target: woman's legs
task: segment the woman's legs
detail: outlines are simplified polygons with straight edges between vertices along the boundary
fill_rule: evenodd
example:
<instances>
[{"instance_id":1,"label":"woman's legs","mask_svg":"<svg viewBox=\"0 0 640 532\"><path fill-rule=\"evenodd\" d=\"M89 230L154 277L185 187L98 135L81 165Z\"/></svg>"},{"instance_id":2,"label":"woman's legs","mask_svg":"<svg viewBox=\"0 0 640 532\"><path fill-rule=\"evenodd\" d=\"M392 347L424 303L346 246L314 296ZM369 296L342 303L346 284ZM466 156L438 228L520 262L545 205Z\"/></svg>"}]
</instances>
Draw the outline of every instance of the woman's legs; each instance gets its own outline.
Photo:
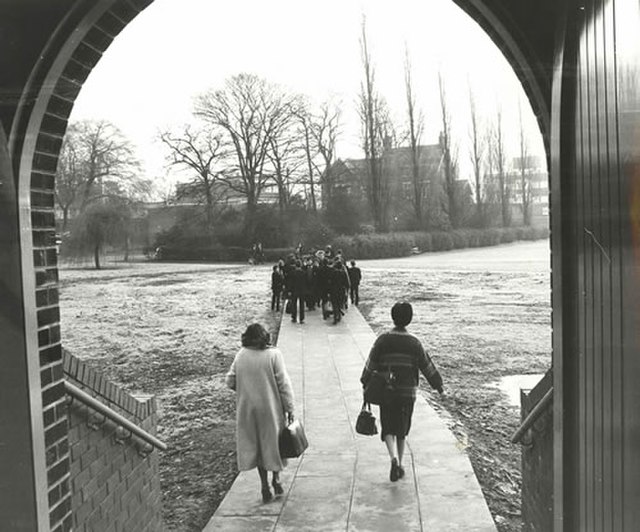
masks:
<instances>
[{"instance_id":1,"label":"woman's legs","mask_svg":"<svg viewBox=\"0 0 640 532\"><path fill-rule=\"evenodd\" d=\"M275 495L279 495L283 494L283 490L282 486L279 481L279 472L277 471L273 471L272 474L272 485L274 489Z\"/></svg>"},{"instance_id":2,"label":"woman's legs","mask_svg":"<svg viewBox=\"0 0 640 532\"><path fill-rule=\"evenodd\" d=\"M384 437L384 439L388 452L390 459L392 460L397 457L396 437L395 435L387 434Z\"/></svg>"},{"instance_id":3,"label":"woman's legs","mask_svg":"<svg viewBox=\"0 0 640 532\"><path fill-rule=\"evenodd\" d=\"M398 436L397 439L398 461L398 478L404 478L405 472L402 463L405 447L405 438Z\"/></svg>"},{"instance_id":4,"label":"woman's legs","mask_svg":"<svg viewBox=\"0 0 640 532\"><path fill-rule=\"evenodd\" d=\"M263 490L269 488L268 479L268 474L267 470L266 470L260 466L257 467L261 482L261 486Z\"/></svg>"},{"instance_id":5,"label":"woman's legs","mask_svg":"<svg viewBox=\"0 0 640 532\"><path fill-rule=\"evenodd\" d=\"M398 436L396 439L398 456L398 462L399 466L402 466L405 447L405 438L403 437Z\"/></svg>"},{"instance_id":6,"label":"woman's legs","mask_svg":"<svg viewBox=\"0 0 640 532\"><path fill-rule=\"evenodd\" d=\"M269 487L268 480L268 473L265 469L258 465L258 473L260 477L261 483L262 498L265 503L270 501L273 497Z\"/></svg>"},{"instance_id":7,"label":"woman's legs","mask_svg":"<svg viewBox=\"0 0 640 532\"><path fill-rule=\"evenodd\" d=\"M397 448L398 438L394 435L390 435L388 434L384 436L385 443L391 460L390 479L393 482L397 481L400 477L400 471L398 459L396 452Z\"/></svg>"}]
</instances>

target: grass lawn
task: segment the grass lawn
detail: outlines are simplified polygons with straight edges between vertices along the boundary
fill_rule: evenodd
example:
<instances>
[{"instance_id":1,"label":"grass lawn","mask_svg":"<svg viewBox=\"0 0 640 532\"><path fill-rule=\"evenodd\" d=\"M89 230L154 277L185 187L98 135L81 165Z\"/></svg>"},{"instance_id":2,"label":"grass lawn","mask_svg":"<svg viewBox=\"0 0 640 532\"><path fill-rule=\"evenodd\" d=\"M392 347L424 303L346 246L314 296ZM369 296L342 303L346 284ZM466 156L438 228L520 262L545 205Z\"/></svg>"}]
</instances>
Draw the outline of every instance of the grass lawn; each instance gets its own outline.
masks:
<instances>
[{"instance_id":1,"label":"grass lawn","mask_svg":"<svg viewBox=\"0 0 640 532\"><path fill-rule=\"evenodd\" d=\"M156 393L160 410L158 436L171 448L162 454L160 467L167 531L201 531L236 476L234 435L235 397L224 385L224 376L240 344L240 335L248 323L258 320L277 333L277 315L269 310L270 265L259 267L144 263L134 263L101 270L61 268L62 343L71 352L103 370L108 377L132 392ZM491 510L502 532L520 531L520 449L508 441L519 422L519 409L508 405L504 395L493 385L503 375L545 372L550 364L550 318L548 273L513 272L394 270L375 269L365 272L360 309L377 333L390 325L389 308L398 298L413 302L415 317L410 329L423 340L444 377L446 396L432 399L468 451Z\"/></svg>"}]
</instances>

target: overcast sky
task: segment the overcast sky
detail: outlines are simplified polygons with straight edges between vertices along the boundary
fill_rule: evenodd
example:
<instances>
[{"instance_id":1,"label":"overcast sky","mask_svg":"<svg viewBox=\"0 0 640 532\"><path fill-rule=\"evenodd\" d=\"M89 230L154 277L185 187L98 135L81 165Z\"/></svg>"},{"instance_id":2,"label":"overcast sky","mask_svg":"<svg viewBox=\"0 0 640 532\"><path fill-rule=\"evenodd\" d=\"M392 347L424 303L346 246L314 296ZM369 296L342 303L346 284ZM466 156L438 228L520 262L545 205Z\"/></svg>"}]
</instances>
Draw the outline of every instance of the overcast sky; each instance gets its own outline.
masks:
<instances>
[{"instance_id":1,"label":"overcast sky","mask_svg":"<svg viewBox=\"0 0 640 532\"><path fill-rule=\"evenodd\" d=\"M165 176L161 147L155 140L158 130L186 123L190 118L194 96L210 88L220 88L226 78L241 72L253 73L320 101L331 95L343 103L343 135L337 156L360 157L356 101L362 75L359 41L362 19L365 15L372 59L375 65L379 91L388 101L399 125L405 118L404 53L406 43L411 56L416 97L426 116L425 144L436 142L440 124L438 92L438 70L443 71L453 117L453 134L460 140L460 160L463 174L467 158L469 84L473 91L481 113L492 119L499 101L504 109L505 124L515 154L518 100L524 103L525 119L534 151L542 155L542 143L529 104L512 70L495 45L477 25L450 0L332 0L313 1L289 0L235 0L226 2L207 0L156 0L117 37L93 71L79 95L71 119L105 118L116 124L137 146L149 177Z\"/></svg>"}]
</instances>

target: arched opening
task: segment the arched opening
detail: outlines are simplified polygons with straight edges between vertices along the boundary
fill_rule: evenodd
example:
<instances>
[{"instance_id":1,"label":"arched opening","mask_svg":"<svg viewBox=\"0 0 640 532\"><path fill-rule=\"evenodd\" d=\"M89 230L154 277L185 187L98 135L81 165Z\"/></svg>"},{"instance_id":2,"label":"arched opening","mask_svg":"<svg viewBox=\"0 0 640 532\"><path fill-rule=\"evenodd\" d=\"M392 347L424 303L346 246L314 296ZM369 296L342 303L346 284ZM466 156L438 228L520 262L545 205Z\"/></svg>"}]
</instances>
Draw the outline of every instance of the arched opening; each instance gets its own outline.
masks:
<instances>
[{"instance_id":1,"label":"arched opening","mask_svg":"<svg viewBox=\"0 0 640 532\"><path fill-rule=\"evenodd\" d=\"M114 37L136 13L129 2L116 2L111 5L96 6L85 11L79 8L66 19L67 28L59 30L59 38L50 41L50 48L32 77L33 93L27 88L20 113L14 121L9 143L19 177L19 193L24 205L31 205L30 210L23 210L23 252L25 295L33 323L26 324L33 352L46 349L57 342L52 332L56 327L56 311L51 311L48 342L43 343L42 325L36 322L39 294L51 294L51 288L57 281L56 262L47 254L55 245L52 232L50 195L53 185L51 177L55 172L56 160L66 123L82 84ZM499 18L491 9L478 5L464 4L464 8L482 20L484 29L492 28L490 33L520 73L545 139L548 139L548 107L546 97L548 90L544 90L538 74L539 70L517 44L522 37L512 35L499 22ZM58 305L47 298L44 306L49 311ZM73 36L68 40L64 38L66 29Z\"/></svg>"}]
</instances>

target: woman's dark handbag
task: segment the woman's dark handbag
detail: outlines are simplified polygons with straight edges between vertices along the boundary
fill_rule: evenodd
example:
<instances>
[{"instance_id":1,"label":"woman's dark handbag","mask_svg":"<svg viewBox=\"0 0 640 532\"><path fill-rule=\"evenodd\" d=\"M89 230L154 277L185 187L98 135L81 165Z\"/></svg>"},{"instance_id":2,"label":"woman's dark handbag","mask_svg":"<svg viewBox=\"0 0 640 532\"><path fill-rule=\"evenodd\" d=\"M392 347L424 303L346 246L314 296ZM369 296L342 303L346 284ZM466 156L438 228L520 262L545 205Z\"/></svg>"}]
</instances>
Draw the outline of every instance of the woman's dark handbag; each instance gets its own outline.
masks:
<instances>
[{"instance_id":1,"label":"woman's dark handbag","mask_svg":"<svg viewBox=\"0 0 640 532\"><path fill-rule=\"evenodd\" d=\"M371 375L364 390L364 400L366 403L380 405L388 401L389 396L395 392L395 388L394 384L395 378L394 374L390 370L385 372L374 370Z\"/></svg>"},{"instance_id":2,"label":"woman's dark handbag","mask_svg":"<svg viewBox=\"0 0 640 532\"><path fill-rule=\"evenodd\" d=\"M288 299L286 303L285 309L285 313L288 314L292 314L293 307L292 300L290 299Z\"/></svg>"},{"instance_id":3,"label":"woman's dark handbag","mask_svg":"<svg viewBox=\"0 0 640 532\"><path fill-rule=\"evenodd\" d=\"M304 429L300 421L296 419L285 427L282 430L279 436L279 450L281 458L294 458L299 456L308 448L308 441L305 434Z\"/></svg>"},{"instance_id":4,"label":"woman's dark handbag","mask_svg":"<svg viewBox=\"0 0 640 532\"><path fill-rule=\"evenodd\" d=\"M362 408L356 422L356 432L360 434L367 435L374 435L378 433L375 416L372 414L369 403L363 402Z\"/></svg>"}]
</instances>

